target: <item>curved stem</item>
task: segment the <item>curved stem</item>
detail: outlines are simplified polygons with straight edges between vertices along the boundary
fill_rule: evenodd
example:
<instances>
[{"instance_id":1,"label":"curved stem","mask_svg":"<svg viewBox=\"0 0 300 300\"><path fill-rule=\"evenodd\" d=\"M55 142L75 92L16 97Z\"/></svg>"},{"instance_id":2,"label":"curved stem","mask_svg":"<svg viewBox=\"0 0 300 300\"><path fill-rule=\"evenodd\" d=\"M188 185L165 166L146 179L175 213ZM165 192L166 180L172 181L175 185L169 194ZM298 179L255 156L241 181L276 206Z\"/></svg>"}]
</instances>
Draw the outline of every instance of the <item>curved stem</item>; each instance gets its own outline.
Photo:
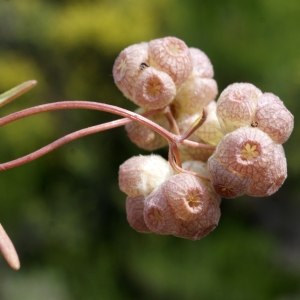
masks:
<instances>
[{"instance_id":1,"label":"curved stem","mask_svg":"<svg viewBox=\"0 0 300 300\"><path fill-rule=\"evenodd\" d=\"M212 151L216 150L216 146L209 145L205 144L192 141L188 140L182 140L178 142L181 144L183 144L190 147L198 148L206 150L212 150Z\"/></svg>"},{"instance_id":2,"label":"curved stem","mask_svg":"<svg viewBox=\"0 0 300 300\"><path fill-rule=\"evenodd\" d=\"M22 165L32 161L54 150L59 147L76 139L92 134L102 131L111 129L120 126L122 126L133 121L127 118L123 118L123 119L110 122L86 128L76 131L61 138L27 155L11 161L1 164L0 165L0 171L2 171Z\"/></svg>"},{"instance_id":3,"label":"curved stem","mask_svg":"<svg viewBox=\"0 0 300 300\"><path fill-rule=\"evenodd\" d=\"M154 122L138 114L119 107L107 104L87 101L62 101L60 102L50 103L33 107L11 114L0 119L0 126L4 125L22 118L43 112L66 109L88 109L102 111L111 113L116 114L122 116L126 118L130 118L131 120L136 121L145 125L164 137L169 141L175 141L176 135L168 131Z\"/></svg>"},{"instance_id":4,"label":"curved stem","mask_svg":"<svg viewBox=\"0 0 300 300\"><path fill-rule=\"evenodd\" d=\"M206 149L213 150L216 148L215 147L186 140L178 139L178 136L170 132L145 117L152 115L161 110L155 111L155 110L146 112L143 116L133 112L114 106L102 103L83 101L62 101L38 106L26 109L9 115L0 119L0 126L2 126L22 118L43 112L64 109L89 109L103 111L124 116L124 119L114 121L82 129L67 135L34 152L20 158L1 164L0 165L0 171L6 170L27 163L40 157L65 144L78 138L88 135L120 126L122 126L133 121L136 121L145 125L164 137L168 140L171 150L172 154L178 160L177 164L178 168L181 165L178 150L176 145L178 142L189 146Z\"/></svg>"},{"instance_id":5,"label":"curved stem","mask_svg":"<svg viewBox=\"0 0 300 300\"><path fill-rule=\"evenodd\" d=\"M184 173L192 175L206 181L211 181L210 179L192 171L186 170L177 164L177 159L175 154L173 153L176 152L177 145L174 143L169 143L169 147L168 158L170 164L173 169L179 173Z\"/></svg>"}]
</instances>

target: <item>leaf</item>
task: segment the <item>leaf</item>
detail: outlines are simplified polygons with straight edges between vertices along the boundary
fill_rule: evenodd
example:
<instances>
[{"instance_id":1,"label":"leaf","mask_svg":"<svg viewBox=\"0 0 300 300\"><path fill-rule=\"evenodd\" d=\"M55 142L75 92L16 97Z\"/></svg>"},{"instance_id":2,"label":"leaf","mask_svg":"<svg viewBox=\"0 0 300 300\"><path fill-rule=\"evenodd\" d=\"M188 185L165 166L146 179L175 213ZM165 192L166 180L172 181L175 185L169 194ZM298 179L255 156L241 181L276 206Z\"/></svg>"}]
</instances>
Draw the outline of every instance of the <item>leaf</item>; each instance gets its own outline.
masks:
<instances>
[{"instance_id":1,"label":"leaf","mask_svg":"<svg viewBox=\"0 0 300 300\"><path fill-rule=\"evenodd\" d=\"M34 87L37 83L37 81L35 80L29 80L31 81L27 81L11 89L0 95L0 107L4 106L5 105Z\"/></svg>"}]
</instances>

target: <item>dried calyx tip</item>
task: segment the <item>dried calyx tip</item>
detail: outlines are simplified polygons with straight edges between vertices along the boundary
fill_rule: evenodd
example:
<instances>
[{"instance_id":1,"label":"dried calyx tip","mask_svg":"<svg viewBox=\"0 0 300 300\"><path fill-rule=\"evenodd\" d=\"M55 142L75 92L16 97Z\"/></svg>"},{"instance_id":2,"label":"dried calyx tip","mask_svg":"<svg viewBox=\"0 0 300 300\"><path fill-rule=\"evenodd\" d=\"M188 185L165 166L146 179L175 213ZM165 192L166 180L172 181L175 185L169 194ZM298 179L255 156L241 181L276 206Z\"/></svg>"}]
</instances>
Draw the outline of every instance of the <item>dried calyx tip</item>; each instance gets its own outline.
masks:
<instances>
[{"instance_id":1,"label":"dried calyx tip","mask_svg":"<svg viewBox=\"0 0 300 300\"><path fill-rule=\"evenodd\" d=\"M4 229L0 223L0 251L5 259L12 269L17 270L20 268L20 263L18 255L12 242Z\"/></svg>"}]
</instances>

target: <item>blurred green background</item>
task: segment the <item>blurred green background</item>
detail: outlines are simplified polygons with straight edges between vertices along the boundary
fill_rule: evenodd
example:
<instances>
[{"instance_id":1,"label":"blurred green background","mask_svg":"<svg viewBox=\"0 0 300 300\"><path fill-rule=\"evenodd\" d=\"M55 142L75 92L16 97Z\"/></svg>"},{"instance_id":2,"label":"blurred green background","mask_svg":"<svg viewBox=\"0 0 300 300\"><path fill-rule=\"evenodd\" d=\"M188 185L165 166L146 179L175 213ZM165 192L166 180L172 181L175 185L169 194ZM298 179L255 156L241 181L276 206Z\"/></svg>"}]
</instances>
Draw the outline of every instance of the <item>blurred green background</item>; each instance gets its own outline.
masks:
<instances>
[{"instance_id":1,"label":"blurred green background","mask_svg":"<svg viewBox=\"0 0 300 300\"><path fill-rule=\"evenodd\" d=\"M220 91L233 82L251 82L264 92L272 92L281 98L289 110L296 116L294 133L285 145L289 176L281 189L273 196L261 199L245 197L223 201L221 221L216 230L202 240L194 242L169 236L145 235L137 233L127 224L125 210L125 195L118 190L118 166L133 155L146 153L130 143L123 128L101 133L75 141L29 164L0 173L0 220L14 243L20 256L22 266L18 273L10 269L0 256L0 300L135 299L184 299L233 300L300 299L300 186L299 139L300 127L297 117L300 112L300 2L296 0L229 0L215 1L193 0L91 0L87 1L71 0L1 0L0 5L0 94L25 80L36 79L39 83L33 90L1 109L0 117L24 108L49 102L65 100L86 100L103 102L131 109L136 106L124 98L113 82L112 67L115 59L121 50L132 44L164 36L175 36L185 41L187 45L199 48L209 56L213 64ZM71 110L37 115L3 127L0 131L0 161L5 162L27 154L66 134L78 129L116 119L111 115L95 111Z\"/></svg>"}]
</instances>

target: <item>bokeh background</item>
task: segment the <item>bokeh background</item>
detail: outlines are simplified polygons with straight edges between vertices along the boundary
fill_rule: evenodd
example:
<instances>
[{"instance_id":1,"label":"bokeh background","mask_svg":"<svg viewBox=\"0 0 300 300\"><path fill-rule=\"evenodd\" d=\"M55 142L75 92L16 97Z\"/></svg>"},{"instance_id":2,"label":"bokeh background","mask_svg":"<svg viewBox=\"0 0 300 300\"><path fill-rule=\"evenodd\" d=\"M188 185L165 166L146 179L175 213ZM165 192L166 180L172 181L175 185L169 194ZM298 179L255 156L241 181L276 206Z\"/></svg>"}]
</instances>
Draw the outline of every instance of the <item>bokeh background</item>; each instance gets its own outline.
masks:
<instances>
[{"instance_id":1,"label":"bokeh background","mask_svg":"<svg viewBox=\"0 0 300 300\"><path fill-rule=\"evenodd\" d=\"M113 83L112 68L115 59L121 50L132 44L165 36L175 36L185 41L187 45L199 48L209 56L213 64L220 91L233 82L251 82L265 92L271 92L279 96L296 118L294 132L285 146L289 176L281 189L271 197L265 198L242 197L223 201L221 221L217 229L200 241L194 242L169 236L145 235L137 233L127 224L125 210L125 195L118 190L118 166L131 156L146 153L129 142L123 127L77 140L29 164L0 173L0 220L13 241L20 256L22 266L18 273L10 269L0 256L0 299L6 300L133 299L174 299L285 300L300 299L300 165L299 141L300 125L298 119L300 111L300 2L296 0L225 0L219 1L183 0L58 0L0 0L0 93L30 79L36 79L39 83L33 90L0 110L0 117L34 105L63 100L86 100L103 102L131 109L136 107L125 99ZM70 132L89 126L112 120L117 117L96 111L70 110L40 114L8 125L0 129L0 161L5 162L27 154ZM163 149L160 154L167 155Z\"/></svg>"}]
</instances>

